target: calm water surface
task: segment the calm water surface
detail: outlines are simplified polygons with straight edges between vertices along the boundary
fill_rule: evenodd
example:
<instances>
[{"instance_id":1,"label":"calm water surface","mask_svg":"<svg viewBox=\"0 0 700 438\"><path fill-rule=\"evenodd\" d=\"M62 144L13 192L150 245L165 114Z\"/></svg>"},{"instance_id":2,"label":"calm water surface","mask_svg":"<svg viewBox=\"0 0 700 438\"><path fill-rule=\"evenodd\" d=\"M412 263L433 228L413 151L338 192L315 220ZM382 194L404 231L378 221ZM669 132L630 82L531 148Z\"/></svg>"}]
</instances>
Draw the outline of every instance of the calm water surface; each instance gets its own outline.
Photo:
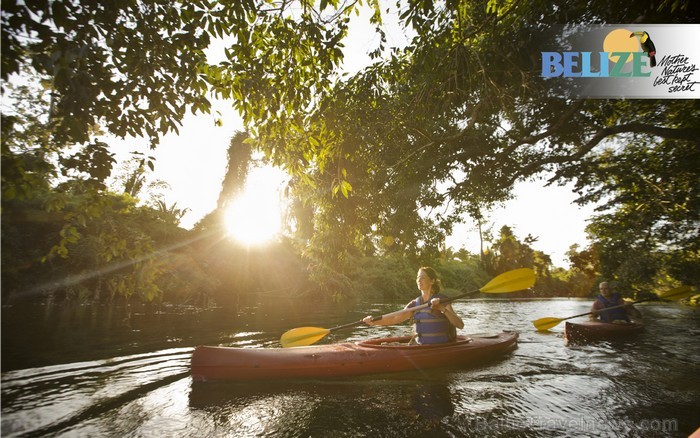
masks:
<instances>
[{"instance_id":1,"label":"calm water surface","mask_svg":"<svg viewBox=\"0 0 700 438\"><path fill-rule=\"evenodd\" d=\"M308 325L330 327L361 319L365 314L385 314L401 308L398 303L357 306L350 312L307 304L296 308L290 302L276 308L260 304L236 313L219 310L202 312L168 311L153 315L131 314L128 318L89 308L56 313L40 307L26 311L4 308L2 318L2 436L217 437L349 437L372 436L397 437L439 436L464 437L533 437L636 436L686 437L700 426L700 316L696 310L674 304L639 305L647 320L647 330L634 341L567 346L563 339L563 322L549 333L536 333L530 321L544 316L565 317L588 311L591 301L561 300L531 301L462 301L453 304L466 323L463 334L519 330L519 348L500 360L470 368L435 370L329 381L311 380L248 383L193 383L188 373L191 350L198 344L229 345L262 348L277 347L280 334L291 328ZM356 329L334 332L321 343L409 333L408 325Z\"/></svg>"}]
</instances>

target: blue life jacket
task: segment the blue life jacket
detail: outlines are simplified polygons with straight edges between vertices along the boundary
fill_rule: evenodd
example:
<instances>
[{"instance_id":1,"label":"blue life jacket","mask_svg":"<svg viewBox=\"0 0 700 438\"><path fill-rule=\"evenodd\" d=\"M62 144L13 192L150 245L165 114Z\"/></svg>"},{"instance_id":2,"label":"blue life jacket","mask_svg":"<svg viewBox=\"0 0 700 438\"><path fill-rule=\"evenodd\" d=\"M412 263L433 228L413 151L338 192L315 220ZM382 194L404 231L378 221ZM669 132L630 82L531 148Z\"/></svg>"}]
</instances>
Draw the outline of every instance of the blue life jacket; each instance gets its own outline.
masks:
<instances>
[{"instance_id":1,"label":"blue life jacket","mask_svg":"<svg viewBox=\"0 0 700 438\"><path fill-rule=\"evenodd\" d=\"M453 341L456 337L456 328L452 325L444 314L428 307L414 312L413 318L415 323L414 328L415 339L418 344L432 344L443 343ZM422 296L414 300L412 307L423 305ZM449 297L441 294L436 294L431 298L439 298L444 299Z\"/></svg>"},{"instance_id":2,"label":"blue life jacket","mask_svg":"<svg viewBox=\"0 0 700 438\"><path fill-rule=\"evenodd\" d=\"M630 321L625 308L621 307L615 309L603 311L601 312L599 309L599 315L602 322L611 323L615 320L621 320ZM619 293L611 293L610 301L601 295L597 296L597 301L601 303L606 308L618 305L621 300L621 297Z\"/></svg>"}]
</instances>

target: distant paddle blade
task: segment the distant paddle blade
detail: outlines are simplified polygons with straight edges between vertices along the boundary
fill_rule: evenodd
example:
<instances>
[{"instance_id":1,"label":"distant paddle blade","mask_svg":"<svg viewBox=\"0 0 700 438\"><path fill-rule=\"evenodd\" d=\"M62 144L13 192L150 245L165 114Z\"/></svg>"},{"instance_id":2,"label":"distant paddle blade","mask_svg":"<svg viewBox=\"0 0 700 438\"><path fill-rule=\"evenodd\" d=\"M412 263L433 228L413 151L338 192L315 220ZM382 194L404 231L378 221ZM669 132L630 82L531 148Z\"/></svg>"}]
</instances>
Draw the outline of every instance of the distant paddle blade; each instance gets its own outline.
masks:
<instances>
[{"instance_id":1,"label":"distant paddle blade","mask_svg":"<svg viewBox=\"0 0 700 438\"><path fill-rule=\"evenodd\" d=\"M679 300L693 295L694 293L691 286L684 285L659 294L658 297L662 299Z\"/></svg>"},{"instance_id":2,"label":"distant paddle blade","mask_svg":"<svg viewBox=\"0 0 700 438\"><path fill-rule=\"evenodd\" d=\"M546 318L541 318L537 320L533 321L533 324L538 331L546 331L554 327L560 323L563 319L551 317L544 317Z\"/></svg>"},{"instance_id":3,"label":"distant paddle blade","mask_svg":"<svg viewBox=\"0 0 700 438\"><path fill-rule=\"evenodd\" d=\"M299 328L291 329L283 334L280 339L280 343L284 348L300 346L306 346L311 345L317 342L328 334L331 330L317 327L301 327Z\"/></svg>"},{"instance_id":4,"label":"distant paddle blade","mask_svg":"<svg viewBox=\"0 0 700 438\"><path fill-rule=\"evenodd\" d=\"M505 293L528 289L534 285L535 281L535 274L533 270L529 268L520 268L503 273L493 279L479 290L485 293Z\"/></svg>"}]
</instances>

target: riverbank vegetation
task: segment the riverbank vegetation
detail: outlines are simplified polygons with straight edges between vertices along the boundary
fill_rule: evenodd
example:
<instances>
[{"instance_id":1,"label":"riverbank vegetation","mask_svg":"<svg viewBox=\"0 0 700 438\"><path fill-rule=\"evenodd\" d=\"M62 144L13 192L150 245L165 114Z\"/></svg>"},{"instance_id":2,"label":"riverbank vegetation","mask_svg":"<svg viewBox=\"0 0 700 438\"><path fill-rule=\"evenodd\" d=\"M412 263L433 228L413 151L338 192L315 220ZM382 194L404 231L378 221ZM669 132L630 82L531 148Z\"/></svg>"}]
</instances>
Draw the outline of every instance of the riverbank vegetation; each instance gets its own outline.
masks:
<instances>
[{"instance_id":1,"label":"riverbank vegetation","mask_svg":"<svg viewBox=\"0 0 700 438\"><path fill-rule=\"evenodd\" d=\"M21 301L91 303L177 303L197 306L234 305L244 297L281 295L340 300L353 296L397 298L415 295L415 270L422 265L436 266L449 290L477 288L499 273L518 267L532 267L538 272L537 286L520 297L591 296L599 279L613 279L627 296L680 285L700 286L700 105L698 100L574 100L550 95L538 72L537 55L547 29L562 21L636 23L641 15L665 23L685 23L698 13L690 1L608 5L594 1L526 2L448 2L439 6L423 0L400 2L400 22L414 37L406 48L388 46L378 2L232 2L225 7L204 1L173 2L164 0L113 7L44 1L2 6L2 304ZM246 133L232 133L227 178L223 181L220 205L189 231L178 226L187 206L168 205L144 183L156 164L150 156L136 155L129 167L120 170L108 145L108 136L149 138L155 148L163 135L177 131L186 112L209 113L211 96L230 100L245 122ZM595 203L599 210L587 229L591 245L569 249L569 268L553 267L549 256L536 249L537 236L516 236L510 227L483 231L490 208L511 197L514 183L546 175L551 184L574 182L580 204ZM282 167L291 177L286 191L289 206L284 237L265 247L249 248L228 240L223 223L224 210L245 181L253 151L262 154L264 162ZM342 41L356 8L370 8L379 37L372 64L353 75L341 75ZM445 247L445 238L460 221L483 230L481 253ZM232 39L224 62L211 64L203 52L211 42L226 35Z\"/></svg>"}]
</instances>

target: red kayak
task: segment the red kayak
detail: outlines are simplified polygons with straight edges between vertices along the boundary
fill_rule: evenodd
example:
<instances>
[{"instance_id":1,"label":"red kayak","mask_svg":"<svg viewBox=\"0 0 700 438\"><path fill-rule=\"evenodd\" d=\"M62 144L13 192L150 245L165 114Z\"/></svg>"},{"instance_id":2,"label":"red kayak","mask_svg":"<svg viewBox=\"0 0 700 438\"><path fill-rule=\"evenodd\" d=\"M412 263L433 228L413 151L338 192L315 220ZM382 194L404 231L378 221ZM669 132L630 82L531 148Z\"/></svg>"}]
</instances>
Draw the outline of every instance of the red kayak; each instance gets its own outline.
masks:
<instances>
[{"instance_id":1,"label":"red kayak","mask_svg":"<svg viewBox=\"0 0 700 438\"><path fill-rule=\"evenodd\" d=\"M643 331L644 325L640 323L633 322L625 324L611 323L607 323L596 321L587 321L579 323L566 322L565 327L565 337L568 342L581 342L599 340L609 340L624 339L632 337Z\"/></svg>"},{"instance_id":2,"label":"red kayak","mask_svg":"<svg viewBox=\"0 0 700 438\"><path fill-rule=\"evenodd\" d=\"M429 369L438 367L471 365L501 356L517 347L518 332L504 332L500 334L461 336L454 342L432 345L407 345L411 337L383 338L359 342L285 348L245 348L202 346L196 347L191 357L191 375L195 381L222 380L251 381L265 379L312 378L331 378Z\"/></svg>"}]
</instances>

